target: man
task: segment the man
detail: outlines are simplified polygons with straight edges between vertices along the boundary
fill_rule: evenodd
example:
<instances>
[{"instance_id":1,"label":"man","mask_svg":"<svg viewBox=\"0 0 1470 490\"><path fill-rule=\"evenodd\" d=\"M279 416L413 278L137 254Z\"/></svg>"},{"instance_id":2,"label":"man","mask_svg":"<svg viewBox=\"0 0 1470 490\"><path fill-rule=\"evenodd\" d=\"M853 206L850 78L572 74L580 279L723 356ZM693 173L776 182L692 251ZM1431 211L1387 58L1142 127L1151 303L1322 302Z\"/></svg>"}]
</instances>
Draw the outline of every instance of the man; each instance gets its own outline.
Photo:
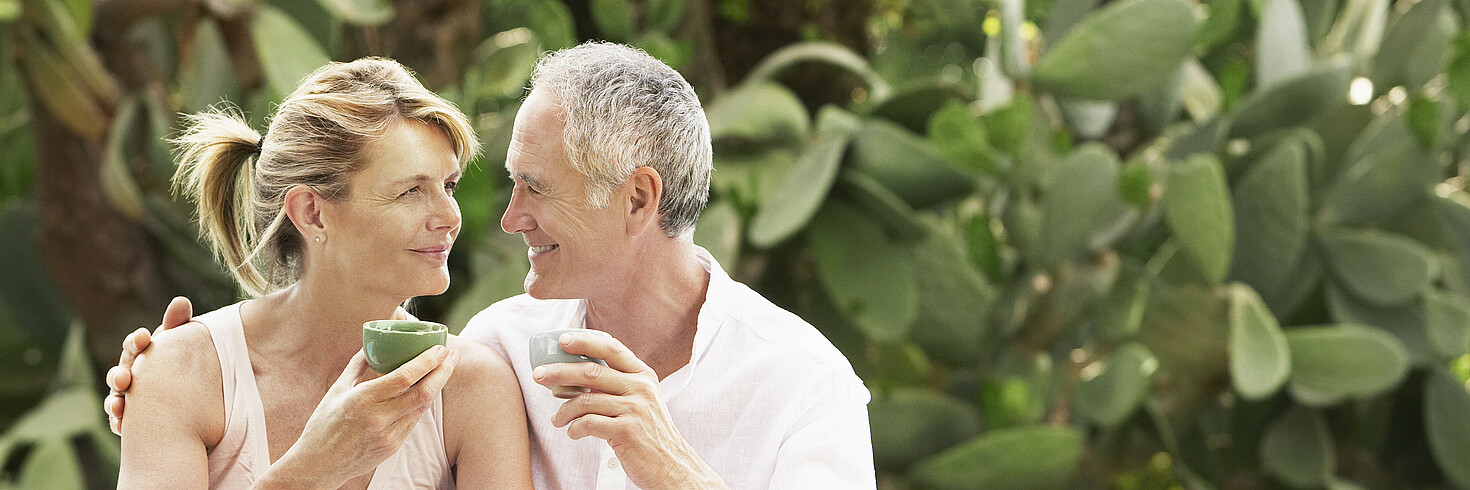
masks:
<instances>
[{"instance_id":1,"label":"man","mask_svg":"<svg viewBox=\"0 0 1470 490\"><path fill-rule=\"evenodd\" d=\"M714 258L691 241L694 224L706 201L712 158L707 120L692 88L677 72L639 50L616 44L590 43L551 54L537 64L530 93L517 116L506 164L515 186L501 225L504 231L523 235L531 264L523 295L496 303L473 318L461 335L490 345L510 361L520 381L529 421L534 481L541 488L765 488L872 488L874 479L866 406L869 394L839 352L811 326L728 277ZM560 340L565 351L605 360L608 366L591 363L554 364L532 369L527 359L528 338L537 331L582 326L612 335L566 334ZM543 386L578 385L591 391L562 403ZM126 339L123 366L147 343L144 330ZM126 367L118 367L107 378L116 389L128 386ZM109 414L121 417L121 397L108 396Z\"/></svg>"}]
</instances>

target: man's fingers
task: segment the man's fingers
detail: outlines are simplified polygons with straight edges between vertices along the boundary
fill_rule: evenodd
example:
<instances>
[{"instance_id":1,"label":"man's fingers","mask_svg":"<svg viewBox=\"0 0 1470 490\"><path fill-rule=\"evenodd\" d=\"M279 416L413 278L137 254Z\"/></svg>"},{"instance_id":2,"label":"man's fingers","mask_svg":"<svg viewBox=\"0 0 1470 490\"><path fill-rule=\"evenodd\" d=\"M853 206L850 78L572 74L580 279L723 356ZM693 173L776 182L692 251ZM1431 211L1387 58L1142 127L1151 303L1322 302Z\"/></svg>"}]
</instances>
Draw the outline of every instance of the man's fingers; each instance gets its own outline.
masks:
<instances>
[{"instance_id":1,"label":"man's fingers","mask_svg":"<svg viewBox=\"0 0 1470 490\"><path fill-rule=\"evenodd\" d=\"M106 383L113 392L124 392L130 387L131 381L131 374L130 370L121 366L113 366L108 371L106 375Z\"/></svg>"},{"instance_id":2,"label":"man's fingers","mask_svg":"<svg viewBox=\"0 0 1470 490\"><path fill-rule=\"evenodd\" d=\"M609 336L579 333L565 333L558 338L563 349L567 352L604 360L612 368L625 373L636 373L650 370L650 368L619 341Z\"/></svg>"},{"instance_id":3,"label":"man's fingers","mask_svg":"<svg viewBox=\"0 0 1470 490\"><path fill-rule=\"evenodd\" d=\"M606 440L613 439L618 428L615 418L594 414L588 414L571 421L567 426L567 435L572 439L576 440L591 436Z\"/></svg>"},{"instance_id":4,"label":"man's fingers","mask_svg":"<svg viewBox=\"0 0 1470 490\"><path fill-rule=\"evenodd\" d=\"M192 317L192 303L185 297L179 296L172 299L167 308L160 326L160 330L165 330L180 326L189 322Z\"/></svg>"},{"instance_id":5,"label":"man's fingers","mask_svg":"<svg viewBox=\"0 0 1470 490\"><path fill-rule=\"evenodd\" d=\"M589 415L598 415L610 417L615 417L630 413L633 406L627 402L626 397L596 392L579 394L561 405L552 418L552 424L556 427L563 427L575 419Z\"/></svg>"},{"instance_id":6,"label":"man's fingers","mask_svg":"<svg viewBox=\"0 0 1470 490\"><path fill-rule=\"evenodd\" d=\"M119 362L119 366L129 367L138 354L148 345L151 344L151 334L146 328L140 327L127 335L122 343L122 351L120 355Z\"/></svg>"},{"instance_id":7,"label":"man's fingers","mask_svg":"<svg viewBox=\"0 0 1470 490\"><path fill-rule=\"evenodd\" d=\"M108 414L109 427L112 432L120 436L121 434L121 418L125 401L123 397L117 394L109 394L104 400L104 411Z\"/></svg>"},{"instance_id":8,"label":"man's fingers","mask_svg":"<svg viewBox=\"0 0 1470 490\"><path fill-rule=\"evenodd\" d=\"M379 401L394 398L411 388L431 371L442 363L449 351L443 346L434 346L393 371L378 378L363 383L375 394L374 398Z\"/></svg>"},{"instance_id":9,"label":"man's fingers","mask_svg":"<svg viewBox=\"0 0 1470 490\"><path fill-rule=\"evenodd\" d=\"M638 382L632 375L592 362L569 362L567 363L550 363L535 368L532 373L534 381L544 386L575 386L584 387L595 391L617 395L625 395L634 391Z\"/></svg>"}]
</instances>

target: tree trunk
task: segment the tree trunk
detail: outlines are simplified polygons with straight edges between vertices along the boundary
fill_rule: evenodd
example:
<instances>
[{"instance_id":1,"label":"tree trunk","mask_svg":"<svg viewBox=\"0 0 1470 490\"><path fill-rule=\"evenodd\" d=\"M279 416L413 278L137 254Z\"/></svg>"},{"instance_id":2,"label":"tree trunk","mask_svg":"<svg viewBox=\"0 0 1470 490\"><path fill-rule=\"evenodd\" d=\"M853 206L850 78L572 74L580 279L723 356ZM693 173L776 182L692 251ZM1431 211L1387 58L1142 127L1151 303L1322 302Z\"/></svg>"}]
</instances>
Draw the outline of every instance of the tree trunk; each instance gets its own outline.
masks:
<instances>
[{"instance_id":1,"label":"tree trunk","mask_svg":"<svg viewBox=\"0 0 1470 490\"><path fill-rule=\"evenodd\" d=\"M122 215L107 201L102 187L101 172L106 136L91 137L77 134L62 123L38 97L29 77L25 77L30 98L37 160L35 195L39 217L38 243L46 269L85 325L93 363L100 369L115 364L123 337L138 326L156 326L169 297L160 268L161 251L142 226ZM92 46L125 46L123 39L128 25L150 13L142 10L161 9L180 2L130 2L119 0L98 4L96 23L98 27ZM119 77L127 94L147 86L134 77ZM117 77L115 66L107 67Z\"/></svg>"}]
</instances>

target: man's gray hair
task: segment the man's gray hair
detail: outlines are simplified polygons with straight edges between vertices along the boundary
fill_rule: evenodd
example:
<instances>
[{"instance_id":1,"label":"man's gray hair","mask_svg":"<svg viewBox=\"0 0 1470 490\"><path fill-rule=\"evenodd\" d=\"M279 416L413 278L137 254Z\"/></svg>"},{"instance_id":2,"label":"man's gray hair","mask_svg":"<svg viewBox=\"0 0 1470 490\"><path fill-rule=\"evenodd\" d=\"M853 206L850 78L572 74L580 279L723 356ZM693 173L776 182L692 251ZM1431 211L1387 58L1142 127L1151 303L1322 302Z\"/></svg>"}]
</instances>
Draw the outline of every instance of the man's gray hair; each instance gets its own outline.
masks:
<instances>
[{"instance_id":1,"label":"man's gray hair","mask_svg":"<svg viewBox=\"0 0 1470 490\"><path fill-rule=\"evenodd\" d=\"M531 89L543 89L560 108L565 126L565 149L571 165L586 178L588 202L597 207L607 207L613 189L624 182L637 167L648 166L657 171L664 185L659 207L660 227L669 238L689 235L707 202L712 159L709 125L695 91L678 72L639 49L615 43L591 42L548 54L538 62L531 79Z\"/></svg>"}]
</instances>

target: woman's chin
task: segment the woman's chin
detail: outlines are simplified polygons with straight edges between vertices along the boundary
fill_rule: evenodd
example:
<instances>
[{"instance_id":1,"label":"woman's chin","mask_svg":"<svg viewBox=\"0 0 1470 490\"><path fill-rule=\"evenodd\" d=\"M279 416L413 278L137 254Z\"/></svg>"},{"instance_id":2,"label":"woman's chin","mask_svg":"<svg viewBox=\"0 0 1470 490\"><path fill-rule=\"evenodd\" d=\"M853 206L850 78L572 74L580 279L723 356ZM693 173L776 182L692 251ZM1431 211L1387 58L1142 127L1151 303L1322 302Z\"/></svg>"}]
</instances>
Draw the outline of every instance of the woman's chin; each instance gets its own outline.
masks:
<instances>
[{"instance_id":1,"label":"woman's chin","mask_svg":"<svg viewBox=\"0 0 1470 490\"><path fill-rule=\"evenodd\" d=\"M437 296L444 293L450 285L450 281L446 273L443 277L431 278L427 278L412 288L412 291L406 291L411 297Z\"/></svg>"}]
</instances>

